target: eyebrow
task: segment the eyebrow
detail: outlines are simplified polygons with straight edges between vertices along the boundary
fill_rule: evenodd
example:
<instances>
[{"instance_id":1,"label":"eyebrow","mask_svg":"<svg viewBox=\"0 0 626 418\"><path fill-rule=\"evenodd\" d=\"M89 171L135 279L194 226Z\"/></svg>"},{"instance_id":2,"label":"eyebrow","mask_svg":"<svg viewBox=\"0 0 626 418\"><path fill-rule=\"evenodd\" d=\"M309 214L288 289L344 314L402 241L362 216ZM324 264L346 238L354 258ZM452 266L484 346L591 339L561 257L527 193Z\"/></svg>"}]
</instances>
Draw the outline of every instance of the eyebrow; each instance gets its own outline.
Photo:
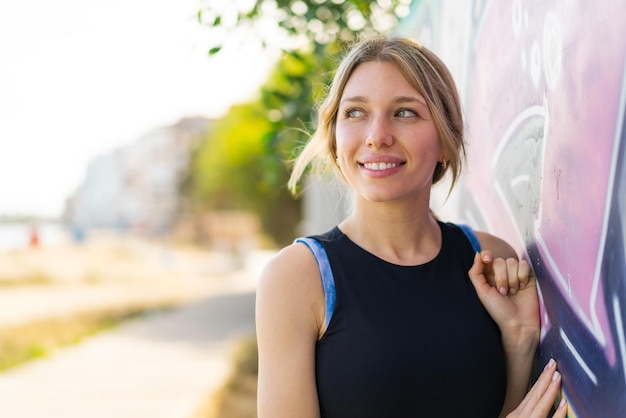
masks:
<instances>
[{"instance_id":1,"label":"eyebrow","mask_svg":"<svg viewBox=\"0 0 626 418\"><path fill-rule=\"evenodd\" d=\"M405 103L418 103L424 106L427 106L426 102L422 99L414 96L398 96L393 98L393 102L398 104ZM360 103L365 103L369 100L363 96L354 96L352 97L348 97L341 100L341 103L347 102Z\"/></svg>"}]
</instances>

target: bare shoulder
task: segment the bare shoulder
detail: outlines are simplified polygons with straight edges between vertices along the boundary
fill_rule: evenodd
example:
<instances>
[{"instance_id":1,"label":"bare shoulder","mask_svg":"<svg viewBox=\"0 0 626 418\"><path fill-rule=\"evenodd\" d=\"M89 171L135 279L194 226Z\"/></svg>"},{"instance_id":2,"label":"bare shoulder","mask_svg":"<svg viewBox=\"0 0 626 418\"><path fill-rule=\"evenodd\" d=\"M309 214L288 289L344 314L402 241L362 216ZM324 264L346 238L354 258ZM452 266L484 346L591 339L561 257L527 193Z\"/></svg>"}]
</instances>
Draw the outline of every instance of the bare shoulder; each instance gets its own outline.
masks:
<instances>
[{"instance_id":1,"label":"bare shoulder","mask_svg":"<svg viewBox=\"0 0 626 418\"><path fill-rule=\"evenodd\" d=\"M294 411L299 411L300 416L319 417L319 409L315 381L315 348L323 321L324 309L324 295L319 271L314 256L304 244L296 243L285 248L275 255L262 270L257 287L256 308L256 325L259 360L259 368L257 401L259 417L292 417Z\"/></svg>"},{"instance_id":2,"label":"bare shoulder","mask_svg":"<svg viewBox=\"0 0 626 418\"><path fill-rule=\"evenodd\" d=\"M486 232L476 231L476 235L478 239L483 250L490 250L494 258L513 258L517 259L519 258L517 253L512 246L505 241L500 238Z\"/></svg>"},{"instance_id":3,"label":"bare shoulder","mask_svg":"<svg viewBox=\"0 0 626 418\"><path fill-rule=\"evenodd\" d=\"M305 286L320 282L320 276L316 261L310 250L304 244L294 243L279 251L264 267L261 273L259 286L264 287L285 287L290 288L296 286Z\"/></svg>"},{"instance_id":4,"label":"bare shoulder","mask_svg":"<svg viewBox=\"0 0 626 418\"><path fill-rule=\"evenodd\" d=\"M311 252L304 244L294 243L284 248L271 259L264 267L259 278L257 289L257 316L265 314L264 316L284 315L303 324L309 323L316 327L323 321L324 294L319 271L316 260Z\"/></svg>"}]
</instances>

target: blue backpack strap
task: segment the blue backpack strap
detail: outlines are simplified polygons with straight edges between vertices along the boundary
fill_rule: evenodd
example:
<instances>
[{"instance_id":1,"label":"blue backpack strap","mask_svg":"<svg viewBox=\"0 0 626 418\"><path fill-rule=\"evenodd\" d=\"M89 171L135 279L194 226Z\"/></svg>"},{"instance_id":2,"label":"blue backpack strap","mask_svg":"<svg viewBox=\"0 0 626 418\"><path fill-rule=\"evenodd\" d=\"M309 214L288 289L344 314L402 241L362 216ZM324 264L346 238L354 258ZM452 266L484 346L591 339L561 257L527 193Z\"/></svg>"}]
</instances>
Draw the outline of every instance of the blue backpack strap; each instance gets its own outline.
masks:
<instances>
[{"instance_id":1,"label":"blue backpack strap","mask_svg":"<svg viewBox=\"0 0 626 418\"><path fill-rule=\"evenodd\" d=\"M463 224L458 224L457 226L462 230L470 242L475 252L480 252L481 248L479 240L474 231L470 226Z\"/></svg>"},{"instance_id":2,"label":"blue backpack strap","mask_svg":"<svg viewBox=\"0 0 626 418\"><path fill-rule=\"evenodd\" d=\"M336 296L334 279L328 258L324 248L320 242L312 238L308 238L298 238L294 241L305 244L313 254L316 260L321 276L325 297L325 325L327 329L334 311Z\"/></svg>"}]
</instances>

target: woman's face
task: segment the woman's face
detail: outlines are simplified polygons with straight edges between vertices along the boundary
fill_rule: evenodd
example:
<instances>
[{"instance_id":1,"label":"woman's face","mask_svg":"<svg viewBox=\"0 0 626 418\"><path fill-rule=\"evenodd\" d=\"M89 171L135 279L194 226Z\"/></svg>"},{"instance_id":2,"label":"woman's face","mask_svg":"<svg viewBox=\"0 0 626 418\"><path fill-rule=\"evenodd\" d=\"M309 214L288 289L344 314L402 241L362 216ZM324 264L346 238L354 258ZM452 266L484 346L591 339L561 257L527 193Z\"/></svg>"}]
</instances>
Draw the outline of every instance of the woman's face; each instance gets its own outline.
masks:
<instances>
[{"instance_id":1,"label":"woman's face","mask_svg":"<svg viewBox=\"0 0 626 418\"><path fill-rule=\"evenodd\" d=\"M394 64L379 62L368 62L359 65L349 78L342 95L338 111L336 129L336 140L338 163L343 175L356 194L370 201L385 202L405 199L428 198L436 163L443 159L443 153L434 122L424 99L408 82Z\"/></svg>"}]
</instances>

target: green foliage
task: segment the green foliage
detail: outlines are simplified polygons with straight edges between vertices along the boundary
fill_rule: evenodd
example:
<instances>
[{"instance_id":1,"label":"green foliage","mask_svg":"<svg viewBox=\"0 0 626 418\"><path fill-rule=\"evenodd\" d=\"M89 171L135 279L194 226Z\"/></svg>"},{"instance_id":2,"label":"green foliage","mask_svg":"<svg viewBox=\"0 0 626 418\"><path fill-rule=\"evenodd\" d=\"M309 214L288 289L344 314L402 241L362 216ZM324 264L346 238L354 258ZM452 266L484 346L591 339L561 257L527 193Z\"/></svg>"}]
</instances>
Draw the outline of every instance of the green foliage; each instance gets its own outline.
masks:
<instances>
[{"instance_id":1,"label":"green foliage","mask_svg":"<svg viewBox=\"0 0 626 418\"><path fill-rule=\"evenodd\" d=\"M229 30L239 27L253 28L267 21L275 22L281 32L283 38L297 39L301 41L295 46L286 48L286 50L299 49L303 46L313 46L317 56L324 50L320 46L336 43L352 42L363 32L386 32L395 27L399 18L408 14L411 0L286 0L255 0L245 9L225 8L216 0L208 0L198 14L198 21L212 27L222 26ZM261 42L272 43L271 35L261 34Z\"/></svg>"},{"instance_id":2,"label":"green foliage","mask_svg":"<svg viewBox=\"0 0 626 418\"><path fill-rule=\"evenodd\" d=\"M257 161L264 149L263 139L271 127L257 103L252 103L234 107L225 118L217 122L207 137L203 140L194 157L192 169L192 194L196 202L203 202L206 209L250 209L256 190L263 185L262 170Z\"/></svg>"},{"instance_id":3,"label":"green foliage","mask_svg":"<svg viewBox=\"0 0 626 418\"><path fill-rule=\"evenodd\" d=\"M285 186L289 173L285 163L295 143L306 140L306 134L301 130L287 128L284 116L287 112L276 100L276 95L264 92L258 100L233 107L225 117L217 122L200 144L193 157L187 189L195 208L202 210L252 210L260 216L265 229L280 246L291 241L300 217L299 205L289 194ZM285 81L281 69L271 75L268 85L276 86L276 91L282 94L290 94L301 89L297 84ZM286 56L284 65L290 67L293 74L305 74L309 67L292 62L292 58ZM297 112L290 112L291 121Z\"/></svg>"},{"instance_id":4,"label":"green foliage","mask_svg":"<svg viewBox=\"0 0 626 418\"><path fill-rule=\"evenodd\" d=\"M208 52L210 56L214 55L220 51L221 50L221 46L217 46L217 47L210 48Z\"/></svg>"},{"instance_id":5,"label":"green foliage","mask_svg":"<svg viewBox=\"0 0 626 418\"><path fill-rule=\"evenodd\" d=\"M331 77L341 52L364 33L388 31L396 25L400 17L408 13L411 0L344 1L340 0L254 0L249 8L241 10L225 7L225 2L207 0L197 15L199 22L223 34L224 41L230 32L245 29L263 46L273 45L282 49L283 54L261 91L259 100L234 107L224 119L218 122L199 147L193 161L187 188L195 207L206 209L252 209L260 215L265 230L280 244L290 242L300 219L300 207L288 193L285 186L289 174L286 162L294 157L295 152L307 139L314 126L315 107ZM213 36L217 40L207 53L211 55L219 54L223 45L219 36ZM254 29L267 28L269 21L278 32Z\"/></svg>"}]
</instances>

